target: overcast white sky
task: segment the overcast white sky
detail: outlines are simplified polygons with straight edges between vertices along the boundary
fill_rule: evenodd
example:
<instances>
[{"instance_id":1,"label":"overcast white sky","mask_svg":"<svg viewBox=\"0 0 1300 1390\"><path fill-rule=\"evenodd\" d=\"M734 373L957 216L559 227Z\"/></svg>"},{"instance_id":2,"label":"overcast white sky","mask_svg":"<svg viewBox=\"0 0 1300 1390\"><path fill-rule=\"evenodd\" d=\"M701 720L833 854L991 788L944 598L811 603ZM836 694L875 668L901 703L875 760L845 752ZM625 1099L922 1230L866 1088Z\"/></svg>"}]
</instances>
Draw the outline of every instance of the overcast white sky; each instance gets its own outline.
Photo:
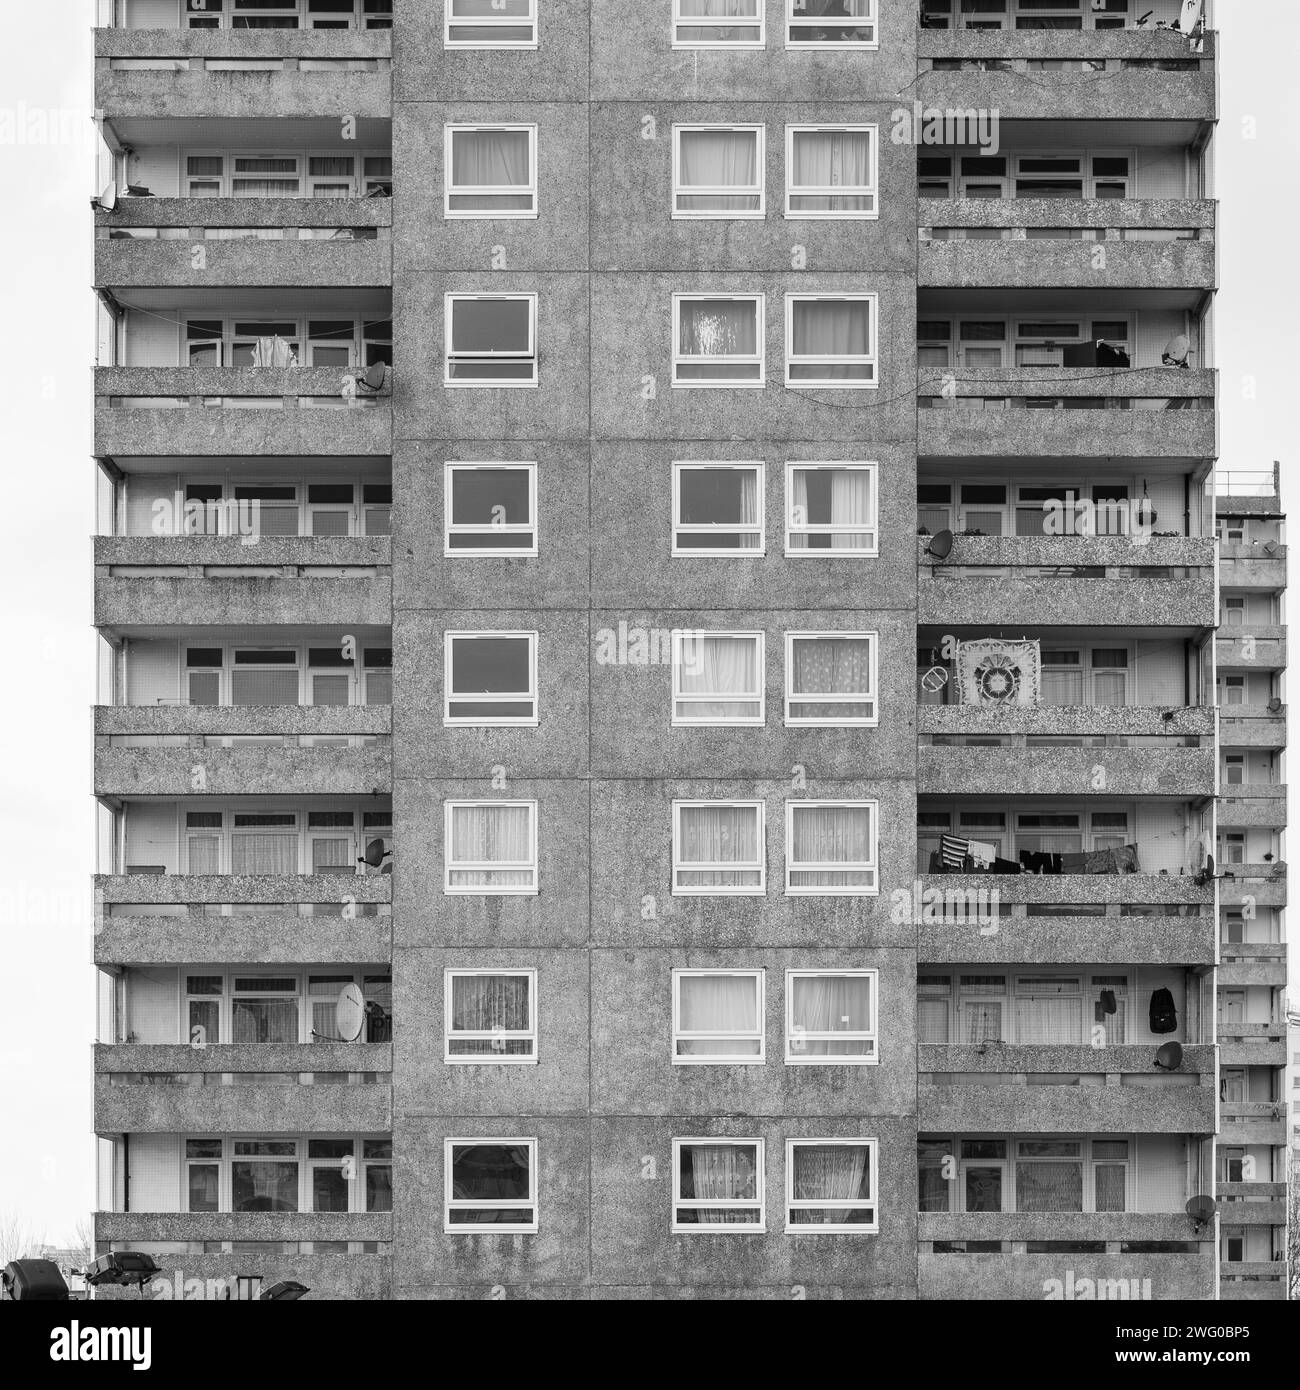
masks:
<instances>
[{"instance_id":1,"label":"overcast white sky","mask_svg":"<svg viewBox=\"0 0 1300 1390\"><path fill-rule=\"evenodd\" d=\"M94 526L90 367L94 357L89 196L96 191L91 124L93 0L48 0L41 5L0 4L0 184L6 216L0 220L0 283L13 332L0 339L0 403L13 504L4 515L0 594L6 648L31 675L0 683L0 1138L0 1215L15 1208L27 1215L38 1237L62 1239L94 1205L90 1050L95 1030L91 935L92 814L90 708L94 699L90 539ZM1290 344L1297 327L1297 195L1289 181L1300 166L1300 8L1291 0L1216 0L1223 45L1221 121L1218 138L1221 278L1217 364L1222 373L1221 468L1256 469L1281 459L1286 480L1300 463L1296 444L1297 362Z\"/></svg>"}]
</instances>

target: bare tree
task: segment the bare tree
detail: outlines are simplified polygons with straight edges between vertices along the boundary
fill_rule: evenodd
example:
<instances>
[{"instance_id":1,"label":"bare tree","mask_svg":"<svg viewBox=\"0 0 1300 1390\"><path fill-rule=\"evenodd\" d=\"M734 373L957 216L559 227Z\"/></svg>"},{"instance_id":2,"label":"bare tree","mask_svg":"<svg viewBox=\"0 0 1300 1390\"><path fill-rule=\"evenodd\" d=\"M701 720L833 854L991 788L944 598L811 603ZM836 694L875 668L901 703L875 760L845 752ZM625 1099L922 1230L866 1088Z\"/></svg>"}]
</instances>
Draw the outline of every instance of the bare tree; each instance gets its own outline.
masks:
<instances>
[{"instance_id":1,"label":"bare tree","mask_svg":"<svg viewBox=\"0 0 1300 1390\"><path fill-rule=\"evenodd\" d=\"M28 1219L15 1209L0 1210L0 1268L12 1261L37 1255L44 1242Z\"/></svg>"}]
</instances>

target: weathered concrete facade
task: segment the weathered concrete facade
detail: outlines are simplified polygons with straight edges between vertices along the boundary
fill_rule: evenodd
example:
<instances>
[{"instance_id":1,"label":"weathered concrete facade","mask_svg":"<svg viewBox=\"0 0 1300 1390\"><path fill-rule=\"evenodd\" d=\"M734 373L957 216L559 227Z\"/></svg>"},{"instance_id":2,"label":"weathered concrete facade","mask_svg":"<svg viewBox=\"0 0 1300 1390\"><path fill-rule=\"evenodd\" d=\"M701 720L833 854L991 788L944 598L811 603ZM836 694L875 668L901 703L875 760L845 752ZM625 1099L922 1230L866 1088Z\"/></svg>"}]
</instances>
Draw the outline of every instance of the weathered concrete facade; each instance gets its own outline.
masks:
<instances>
[{"instance_id":1,"label":"weathered concrete facade","mask_svg":"<svg viewBox=\"0 0 1300 1390\"><path fill-rule=\"evenodd\" d=\"M165 1273L217 1280L251 1264L336 1298L509 1299L1072 1298L1079 1280L1135 1283L1137 1299L1273 1295L1283 1271L1270 1244L1274 1173L1218 1165L1219 1200L1243 1208L1249 1239L1192 1231L1183 1203L1214 1188L1214 1135L1235 1148L1281 1144L1260 1080L1279 1057L1281 799L1271 783L1230 788L1217 828L1244 836L1232 881L1203 874L1228 748L1272 759L1285 742L1285 712L1269 703L1286 657L1280 615L1253 608L1217 641L1218 668L1254 682L1218 718L1212 685L1224 568L1255 598L1281 589L1286 549L1238 540L1214 540L1217 369L1202 322L1217 285L1217 206L1207 185L1218 35L1194 53L1173 33L918 31L914 8L879 3L874 46L786 47L787 0L766 0L763 48L674 48L669 1L544 0L534 48L444 47L442 0L396 0L392 31L105 30L96 35L96 94L128 177L157 141L177 179L191 150L276 152L269 124L284 121L297 179L340 150L340 115L391 158L391 197L133 196L96 215L96 284L106 302L176 323L100 349L94 440L113 501L95 548L95 620L125 666L97 706L94 788L105 814L94 949L112 1022L93 1058L102 1165L98 1245L158 1248ZM1106 149L1119 110L1134 154L1177 143L1168 188L1021 195L919 197L928 142L901 136L920 108L976 109L1056 132L1062 149ZM1053 694L1031 708L962 704L917 682L946 638L1031 633L1058 656ZM291 490L287 535L155 534L125 528L133 478L165 475L202 488ZM762 127L761 217L675 217L676 127ZM675 380L674 296L761 298L760 385L694 389ZM535 215L447 217L449 126L527 127L536 166ZM874 127L871 216L787 215L790 126ZM528 722L452 724L446 634L526 633L536 649ZM451 296L534 296L528 386L449 385ZM870 388L788 381L788 297L870 296ZM750 723L677 719L673 633L741 633L763 650ZM534 469L533 554L456 553L449 463ZM790 633L870 635L871 717L817 726L795 719ZM760 889L739 895L686 892L677 803L755 807ZM533 1052L467 1064L452 1049L457 973L530 973ZM806 1065L791 993L799 971L871 980L871 1056L860 1065ZM743 463L755 477L743 553L677 554L676 466ZM455 1225L448 1144L527 1149L535 1230ZM757 1060L690 1062L675 990L691 971L753 980ZM871 1214L860 1229L798 1224L794 1144L869 1144ZM527 806L536 852L515 892L463 891L476 870L447 827L452 801ZM801 464L873 464L871 544L799 551ZM800 805L870 806L869 888L800 893ZM679 1139L755 1153L753 1226L679 1222ZM924 859L943 831L1017 853L1104 848L1139 840L1138 873L940 873ZM1016 494L1079 475L1069 497L1161 495L1155 535L1047 535ZM299 1191L278 1210L237 1209L238 1141L290 1144ZM347 640L378 649L385 695L311 693ZM381 1166L328 1210L314 1188L315 1143ZM1178 988L1179 1072L1154 1069L1147 1010L1166 977ZM300 695L231 694L241 665L293 647ZM1038 1144L1079 1171L1078 1209L1032 1209ZM248 344L281 328L291 302L302 349L294 369L248 367ZM344 980L388 1020L351 1044L329 1033ZM917 515L936 479L952 486L953 549L937 557ZM1059 348L1124 331L1133 368L1068 365ZM390 371L379 391L356 388L370 325L391 313ZM222 1135L214 1204L203 1207L187 1138ZM309 354L310 321L357 318L349 350ZM130 986L163 1022L149 1043L124 1026L117 997ZM292 1010L300 1039L244 1036L229 1023ZM1158 366L1165 337L1182 329L1197 347L1187 371ZM1227 924L1247 898L1270 916L1275 939ZM232 315L211 352L182 326ZM163 675L135 647L177 642ZM996 1207L967 1184L996 1166ZM938 1145L960 1176L933 1178Z\"/></svg>"}]
</instances>

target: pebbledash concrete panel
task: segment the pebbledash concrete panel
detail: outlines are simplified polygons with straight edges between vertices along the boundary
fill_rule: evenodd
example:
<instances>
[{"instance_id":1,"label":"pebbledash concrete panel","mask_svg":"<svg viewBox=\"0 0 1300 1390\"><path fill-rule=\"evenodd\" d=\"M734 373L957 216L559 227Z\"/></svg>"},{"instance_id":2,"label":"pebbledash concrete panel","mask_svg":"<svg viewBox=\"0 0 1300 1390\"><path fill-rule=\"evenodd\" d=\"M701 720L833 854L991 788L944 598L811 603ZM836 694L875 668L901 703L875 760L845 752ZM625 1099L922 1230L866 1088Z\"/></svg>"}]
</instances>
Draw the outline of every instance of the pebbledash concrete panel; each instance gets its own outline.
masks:
<instances>
[{"instance_id":1,"label":"pebbledash concrete panel","mask_svg":"<svg viewBox=\"0 0 1300 1390\"><path fill-rule=\"evenodd\" d=\"M1218 762L1213 748L1187 749L1170 740L1170 748L1009 748L921 746L917 759L917 794L1040 796L1069 797L1094 794L1136 797L1175 797L1194 800L1214 795Z\"/></svg>"},{"instance_id":2,"label":"pebbledash concrete panel","mask_svg":"<svg viewBox=\"0 0 1300 1390\"><path fill-rule=\"evenodd\" d=\"M265 795L367 795L391 785L392 767L391 753L386 736L382 746L355 747L325 746L292 747L280 746L155 748L97 747L94 762L95 795L111 797L187 797L199 792L206 796Z\"/></svg>"}]
</instances>

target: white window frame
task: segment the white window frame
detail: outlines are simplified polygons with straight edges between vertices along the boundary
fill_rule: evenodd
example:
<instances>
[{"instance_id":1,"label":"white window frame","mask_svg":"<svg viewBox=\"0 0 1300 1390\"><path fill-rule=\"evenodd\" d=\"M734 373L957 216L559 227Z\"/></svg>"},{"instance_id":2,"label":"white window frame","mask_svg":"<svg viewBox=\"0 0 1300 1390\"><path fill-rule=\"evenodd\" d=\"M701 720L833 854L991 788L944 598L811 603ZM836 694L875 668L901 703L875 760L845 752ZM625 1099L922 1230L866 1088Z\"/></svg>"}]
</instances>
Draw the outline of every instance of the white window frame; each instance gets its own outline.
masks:
<instances>
[{"instance_id":1,"label":"white window frame","mask_svg":"<svg viewBox=\"0 0 1300 1390\"><path fill-rule=\"evenodd\" d=\"M444 556L449 558L534 557L538 556L538 474L536 461L480 460L476 461L448 461L444 463ZM529 519L527 523L478 524L454 522L454 483L457 472L517 470L527 472ZM478 536L488 532L524 536L531 533L532 545L501 547L452 546L453 535Z\"/></svg>"},{"instance_id":2,"label":"white window frame","mask_svg":"<svg viewBox=\"0 0 1300 1390\"><path fill-rule=\"evenodd\" d=\"M831 800L800 800L786 800L785 892L787 896L878 896L880 889L879 862L879 844L880 834L879 803L874 800L837 799ZM872 857L868 861L835 863L797 863L793 861L795 816L799 810L833 807L867 811L870 820L869 829L872 842ZM841 872L870 873L872 881L868 886L853 885L831 886L794 885L793 880L796 874L812 872Z\"/></svg>"},{"instance_id":3,"label":"white window frame","mask_svg":"<svg viewBox=\"0 0 1300 1390\"><path fill-rule=\"evenodd\" d=\"M674 800L672 804L673 827L672 852L672 896L766 896L766 850L765 803L760 800ZM736 809L745 808L753 810L757 817L758 863L734 862L693 862L683 860L681 852L681 816L684 809L710 806ZM681 875L690 872L711 872L748 872L757 874L757 882L753 884L707 885L683 885L680 881Z\"/></svg>"},{"instance_id":4,"label":"white window frame","mask_svg":"<svg viewBox=\"0 0 1300 1390\"><path fill-rule=\"evenodd\" d=\"M532 1234L539 1230L538 1169L538 1140L533 1138L488 1136L462 1137L444 1138L444 1234L455 1235ZM529 1194L525 1201L492 1201L481 1199L458 1199L453 1196L454 1149L480 1146L523 1147L528 1152ZM517 1210L528 1214L520 1221L454 1224L451 1219L453 1210Z\"/></svg>"},{"instance_id":5,"label":"white window frame","mask_svg":"<svg viewBox=\"0 0 1300 1390\"><path fill-rule=\"evenodd\" d=\"M235 186L237 180L250 180L255 182L265 180L292 180L296 185L296 192L271 196L298 199L310 199L307 189L307 158L297 151L256 150L232 152L228 158L228 196L232 199L254 199L266 196L262 194L238 194ZM238 160L293 160L295 170L269 174L257 174L239 170Z\"/></svg>"},{"instance_id":6,"label":"white window frame","mask_svg":"<svg viewBox=\"0 0 1300 1390\"><path fill-rule=\"evenodd\" d=\"M876 292L826 295L786 292L785 297L785 386L803 390L876 389L879 385L879 296ZM813 301L866 302L869 306L868 317L869 335L868 348L866 354L796 355L793 350L794 310L796 303ZM814 366L820 364L828 366L847 365L864 365L870 368L870 379L821 379L792 377L792 369L797 366Z\"/></svg>"},{"instance_id":7,"label":"white window frame","mask_svg":"<svg viewBox=\"0 0 1300 1390\"><path fill-rule=\"evenodd\" d=\"M786 1235L857 1235L879 1233L879 1144L876 1138L837 1137L833 1138L787 1138L785 1160L786 1173L785 1184L786 1205L784 1230ZM795 1197L795 1152L802 1147L830 1147L867 1148L870 1197L841 1200L799 1199ZM857 1223L839 1222L795 1223L792 1218L795 1211L823 1211L827 1210L841 1211L846 1213L865 1210L871 1213L872 1221Z\"/></svg>"},{"instance_id":8,"label":"white window frame","mask_svg":"<svg viewBox=\"0 0 1300 1390\"><path fill-rule=\"evenodd\" d=\"M538 1031L537 970L529 968L472 969L447 967L444 971L444 1063L451 1065L536 1065L538 1061ZM528 1029L457 1030L452 1027L455 979L481 976L505 976L524 977L528 982ZM530 1050L526 1053L473 1054L452 1052L453 1041L494 1041L498 1038L504 1042L528 1042Z\"/></svg>"},{"instance_id":9,"label":"white window frame","mask_svg":"<svg viewBox=\"0 0 1300 1390\"><path fill-rule=\"evenodd\" d=\"M879 49L879 21L875 0L868 0L866 16L848 16L841 27L848 28L850 19L854 28L870 28L872 37L866 40L860 39L817 40L813 39L797 39L792 36L801 27L814 28L813 21L822 20L824 16L808 16L800 0L784 0L784 26L787 49L795 50L860 52Z\"/></svg>"},{"instance_id":10,"label":"white window frame","mask_svg":"<svg viewBox=\"0 0 1300 1390\"><path fill-rule=\"evenodd\" d=\"M761 969L706 969L683 968L672 970L672 1065L765 1065L765 972ZM752 982L756 999L756 1026L753 1030L689 1032L681 1027L681 984L683 979L721 976L744 978ZM705 1042L717 1040L757 1042L757 1051L753 1054L709 1053L680 1053L680 1044L687 1042Z\"/></svg>"},{"instance_id":11,"label":"white window frame","mask_svg":"<svg viewBox=\"0 0 1300 1390\"><path fill-rule=\"evenodd\" d=\"M538 126L534 123L444 123L444 220L535 220L538 216ZM528 137L528 183L524 185L481 185L460 187L453 184L453 140L457 133L473 133L486 131L512 133L525 132ZM490 209L452 210L453 196L476 196L527 196L532 200L530 209L494 210Z\"/></svg>"},{"instance_id":12,"label":"white window frame","mask_svg":"<svg viewBox=\"0 0 1300 1390\"><path fill-rule=\"evenodd\" d=\"M879 463L874 461L840 460L789 460L785 467L785 528L784 553L787 558L844 559L873 558L879 556ZM794 474L796 470L842 470L864 470L870 475L871 515L867 524L795 522L793 518ZM868 538L869 544L859 548L836 549L832 548L795 547L792 542L795 535L818 536L835 534L858 535Z\"/></svg>"},{"instance_id":13,"label":"white window frame","mask_svg":"<svg viewBox=\"0 0 1300 1390\"><path fill-rule=\"evenodd\" d=\"M790 1065L838 1066L843 1065L875 1065L879 1063L879 971L875 969L798 968L785 970L785 1064ZM794 987L796 979L824 976L862 978L869 982L871 1029L858 1031L811 1032L794 1024ZM870 1043L870 1051L856 1055L808 1054L801 1044L808 1041L849 1041Z\"/></svg>"},{"instance_id":14,"label":"white window frame","mask_svg":"<svg viewBox=\"0 0 1300 1390\"><path fill-rule=\"evenodd\" d=\"M785 187L784 216L786 220L876 220L879 216L879 126L874 124L795 123L785 126ZM796 187L793 182L795 136L800 133L856 133L867 132L870 137L870 162L869 183L864 186L843 185L826 187L806 186ZM825 210L799 211L792 208L792 200L797 197L824 197L871 197L871 208L845 211Z\"/></svg>"},{"instance_id":15,"label":"white window frame","mask_svg":"<svg viewBox=\"0 0 1300 1390\"><path fill-rule=\"evenodd\" d=\"M784 722L785 727L873 727L879 724L878 667L880 641L878 633L869 631L787 631L785 635ZM845 694L796 694L793 690L794 662L794 646L797 641L815 641L828 639L868 641L870 650L869 688L866 692ZM794 703L851 704L871 704L871 715L843 718L796 716L791 713Z\"/></svg>"},{"instance_id":16,"label":"white window frame","mask_svg":"<svg viewBox=\"0 0 1300 1390\"><path fill-rule=\"evenodd\" d=\"M672 49L705 49L726 51L763 49L766 45L766 29L765 24L767 0L752 0L756 12L754 16L740 15L730 16L682 15L682 0L673 0L672 19ZM729 28L758 29L758 38L735 40L711 39L685 39L681 37L682 30L694 28ZM709 21L729 18L736 22L728 25Z\"/></svg>"},{"instance_id":17,"label":"white window frame","mask_svg":"<svg viewBox=\"0 0 1300 1390\"><path fill-rule=\"evenodd\" d=\"M537 727L539 723L538 668L539 633L534 630L447 630L444 635L444 687L443 726L448 727ZM452 714L452 705L475 699L469 695L457 696L453 690L455 644L459 641L472 641L478 639L508 639L521 640L527 643L529 674L529 688L521 692L488 692L477 703L531 703L532 713L527 715L469 716Z\"/></svg>"},{"instance_id":18,"label":"white window frame","mask_svg":"<svg viewBox=\"0 0 1300 1390\"><path fill-rule=\"evenodd\" d=\"M672 301L672 387L680 389L753 389L765 386L765 293L741 294L673 293ZM734 301L753 303L756 323L756 351L753 356L737 354L686 356L680 350L680 323L681 307L684 302L717 301ZM711 362L720 365L730 364L757 365L757 376L751 379L733 378L713 380L706 379L678 379L679 367Z\"/></svg>"},{"instance_id":19,"label":"white window frame","mask_svg":"<svg viewBox=\"0 0 1300 1390\"><path fill-rule=\"evenodd\" d=\"M443 348L444 370L443 385L448 388L484 388L507 389L536 388L538 384L537 321L538 299L537 292L494 294L479 294L460 292L447 292L444 297L444 344ZM492 349L485 352L457 354L453 351L453 312L456 301L477 301L482 300L523 300L529 304L528 327L528 349L522 352ZM529 362L532 369L531 378L505 378L465 376L453 377L451 370L453 361L461 357L470 362L486 359Z\"/></svg>"},{"instance_id":20,"label":"white window frame","mask_svg":"<svg viewBox=\"0 0 1300 1390\"><path fill-rule=\"evenodd\" d=\"M460 798L444 800L444 894L456 896L535 896L539 893L538 834L538 802L534 800L503 800ZM452 825L454 809L466 807L529 807L530 860L525 862L503 861L475 861L455 862L452 857ZM452 875L456 872L495 870L531 873L531 883L496 885L452 885Z\"/></svg>"},{"instance_id":21,"label":"white window frame","mask_svg":"<svg viewBox=\"0 0 1300 1390\"><path fill-rule=\"evenodd\" d=\"M190 1171L191 1167L206 1168L216 1167L217 1173L217 1200L215 1212L199 1213L210 1215L231 1211L231 1196L229 1188L229 1161L226 1142L222 1137L199 1135L183 1135L181 1139L181 1198L179 1209L187 1213L193 1212L190 1202ZM218 1150L217 1156L189 1157L188 1147L191 1142L214 1144Z\"/></svg>"},{"instance_id":22,"label":"white window frame","mask_svg":"<svg viewBox=\"0 0 1300 1390\"><path fill-rule=\"evenodd\" d=\"M765 1140L755 1137L735 1138L728 1136L688 1136L672 1140L672 1212L671 1231L675 1234L764 1234L766 1230L765 1187ZM753 1199L684 1199L681 1195L681 1158L683 1149L696 1145L749 1147L755 1150L755 1189L757 1196ZM752 1223L683 1223L679 1221L678 1211L706 1209L757 1211L757 1220Z\"/></svg>"},{"instance_id":23,"label":"white window frame","mask_svg":"<svg viewBox=\"0 0 1300 1390\"><path fill-rule=\"evenodd\" d=\"M455 0L444 0L444 47L450 49L479 50L514 49L536 49L539 45L538 18L538 0L528 0L526 14L522 16L500 15L477 15L458 20L454 14ZM531 38L491 40L482 38L464 39L454 37L452 31L456 27L477 29L488 28L531 28Z\"/></svg>"},{"instance_id":24,"label":"white window frame","mask_svg":"<svg viewBox=\"0 0 1300 1390\"><path fill-rule=\"evenodd\" d=\"M672 535L671 556L676 557L735 558L761 556L766 553L766 466L763 461L693 460L679 460L672 463ZM681 520L682 497L681 482L684 472L730 471L754 471L756 476L757 516L753 523L688 523ZM710 546L682 547L680 538L687 535L733 535L742 536L755 533L758 539L754 545L727 548Z\"/></svg>"},{"instance_id":25,"label":"white window frame","mask_svg":"<svg viewBox=\"0 0 1300 1390\"><path fill-rule=\"evenodd\" d=\"M672 128L673 196L671 216L673 220L762 220L766 217L765 188L766 179L765 124L696 124L674 124ZM756 184L727 186L684 185L681 180L681 141L684 133L723 132L752 134L756 142ZM683 197L708 197L757 197L757 208L737 210L693 210L681 208L680 201Z\"/></svg>"},{"instance_id":26,"label":"white window frame","mask_svg":"<svg viewBox=\"0 0 1300 1390\"><path fill-rule=\"evenodd\" d=\"M765 634L761 631L715 631L673 629L672 634L672 698L671 727L757 727L765 724ZM707 692L687 692L682 689L681 678L685 668L684 649L688 641L706 641L710 639L744 640L751 643L756 649L755 664L757 686L755 690L733 694ZM759 711L754 715L735 715L727 717L694 717L682 711L698 704L757 703Z\"/></svg>"}]
</instances>

